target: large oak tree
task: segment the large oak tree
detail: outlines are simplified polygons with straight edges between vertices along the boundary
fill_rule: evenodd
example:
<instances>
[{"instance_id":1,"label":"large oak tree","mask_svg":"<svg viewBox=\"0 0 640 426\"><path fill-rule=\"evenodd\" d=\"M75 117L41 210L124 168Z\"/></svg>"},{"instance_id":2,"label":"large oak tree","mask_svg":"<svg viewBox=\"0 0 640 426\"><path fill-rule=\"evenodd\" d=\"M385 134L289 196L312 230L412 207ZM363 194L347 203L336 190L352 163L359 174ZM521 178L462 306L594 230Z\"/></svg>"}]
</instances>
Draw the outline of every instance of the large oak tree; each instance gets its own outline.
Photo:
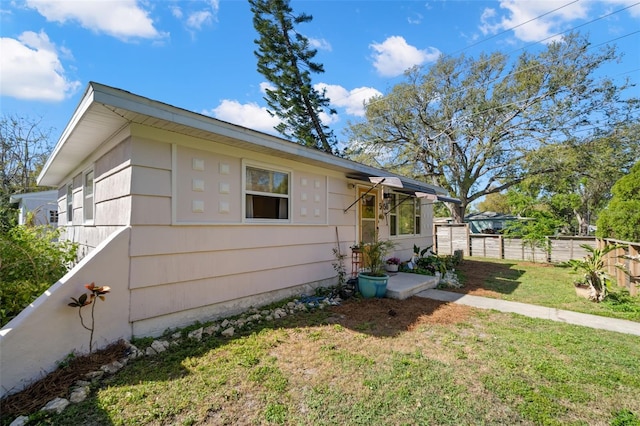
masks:
<instances>
[{"instance_id":1,"label":"large oak tree","mask_svg":"<svg viewBox=\"0 0 640 426\"><path fill-rule=\"evenodd\" d=\"M366 121L350 125L350 155L355 159L388 167L442 187L461 200L461 205L448 204L454 220L461 222L468 204L482 197L508 189L534 174L549 174L562 170L567 164L566 158L557 154L569 144L578 146L593 140L598 133L609 131L638 114L638 100L625 100L622 96L627 85L617 85L610 79L596 77L596 71L605 64L617 59L616 47L608 46L593 48L585 37L578 34L570 34L536 52L525 52L512 61L502 53L484 54L477 58L441 56L437 62L426 69L416 68L407 71L404 82L393 87L390 93L370 101L366 109Z\"/></svg>"}]
</instances>

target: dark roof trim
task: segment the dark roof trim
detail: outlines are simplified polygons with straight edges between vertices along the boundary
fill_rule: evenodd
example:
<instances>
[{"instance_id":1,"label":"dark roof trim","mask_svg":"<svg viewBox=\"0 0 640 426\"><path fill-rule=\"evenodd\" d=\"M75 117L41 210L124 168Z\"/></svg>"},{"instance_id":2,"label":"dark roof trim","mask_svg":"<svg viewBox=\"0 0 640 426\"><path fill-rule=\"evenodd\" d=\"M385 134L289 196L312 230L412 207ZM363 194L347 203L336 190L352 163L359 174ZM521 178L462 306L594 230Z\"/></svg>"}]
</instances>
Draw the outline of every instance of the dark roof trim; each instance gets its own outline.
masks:
<instances>
[{"instance_id":1,"label":"dark roof trim","mask_svg":"<svg viewBox=\"0 0 640 426\"><path fill-rule=\"evenodd\" d=\"M461 201L458 199L442 195L434 190L433 186L426 184L398 175L393 175L394 177L398 177L403 184L402 188L393 187L393 192L398 192L410 195L416 196L416 192L418 192L433 195L436 200L439 201L457 204L461 204ZM371 176L364 174L350 174L346 176L351 179L370 182L368 181Z\"/></svg>"},{"instance_id":2,"label":"dark roof trim","mask_svg":"<svg viewBox=\"0 0 640 426\"><path fill-rule=\"evenodd\" d=\"M435 195L437 194L433 186L426 184L421 184L421 183L402 176L389 173L388 176L399 178L402 183L403 187L399 188L394 186L392 187L394 192L399 192L414 195L415 192L423 192ZM362 181L366 181L367 183L371 183L369 177L375 177L367 174L348 174L347 177L351 179Z\"/></svg>"},{"instance_id":3,"label":"dark roof trim","mask_svg":"<svg viewBox=\"0 0 640 426\"><path fill-rule=\"evenodd\" d=\"M459 205L462 204L461 200L454 198L444 196L440 195L437 195L437 200L439 201L457 204Z\"/></svg>"}]
</instances>

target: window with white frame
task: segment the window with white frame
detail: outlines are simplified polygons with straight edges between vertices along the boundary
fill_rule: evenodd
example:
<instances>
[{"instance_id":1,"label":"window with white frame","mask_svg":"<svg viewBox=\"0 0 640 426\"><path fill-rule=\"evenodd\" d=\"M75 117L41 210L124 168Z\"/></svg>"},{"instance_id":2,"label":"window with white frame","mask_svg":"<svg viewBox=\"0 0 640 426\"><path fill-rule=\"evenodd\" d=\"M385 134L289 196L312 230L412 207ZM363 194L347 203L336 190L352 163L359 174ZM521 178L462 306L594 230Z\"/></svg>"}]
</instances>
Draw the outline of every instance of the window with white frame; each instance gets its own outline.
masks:
<instances>
[{"instance_id":1,"label":"window with white frame","mask_svg":"<svg viewBox=\"0 0 640 426\"><path fill-rule=\"evenodd\" d=\"M394 236L409 235L419 235L421 232L421 214L420 201L418 198L407 195L394 193L389 195L389 204L391 209L389 213L389 219L390 235Z\"/></svg>"},{"instance_id":2,"label":"window with white frame","mask_svg":"<svg viewBox=\"0 0 640 426\"><path fill-rule=\"evenodd\" d=\"M89 223L93 222L94 218L94 170L89 170L84 174L83 179L83 196L84 200L83 205L83 209L84 221Z\"/></svg>"},{"instance_id":3,"label":"window with white frame","mask_svg":"<svg viewBox=\"0 0 640 426\"><path fill-rule=\"evenodd\" d=\"M67 210L66 215L68 224L72 224L73 220L73 184L69 183L67 186L66 202Z\"/></svg>"},{"instance_id":4,"label":"window with white frame","mask_svg":"<svg viewBox=\"0 0 640 426\"><path fill-rule=\"evenodd\" d=\"M54 210L50 210L49 213L49 223L51 224L58 223L58 219L59 215L58 216L58 211Z\"/></svg>"},{"instance_id":5,"label":"window with white frame","mask_svg":"<svg viewBox=\"0 0 640 426\"><path fill-rule=\"evenodd\" d=\"M289 208L290 190L289 185L290 177L290 173L251 165L245 166L245 184L244 188L245 196L245 218L250 219L273 220L289 220Z\"/></svg>"}]
</instances>

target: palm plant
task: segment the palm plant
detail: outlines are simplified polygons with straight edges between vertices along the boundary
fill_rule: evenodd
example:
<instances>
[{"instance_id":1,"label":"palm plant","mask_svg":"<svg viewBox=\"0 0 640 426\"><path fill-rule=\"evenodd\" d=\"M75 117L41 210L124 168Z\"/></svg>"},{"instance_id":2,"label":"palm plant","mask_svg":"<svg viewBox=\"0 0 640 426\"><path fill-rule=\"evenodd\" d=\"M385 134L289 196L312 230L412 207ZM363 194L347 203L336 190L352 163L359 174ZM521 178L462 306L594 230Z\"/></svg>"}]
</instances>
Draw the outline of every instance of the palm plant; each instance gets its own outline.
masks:
<instances>
[{"instance_id":1,"label":"palm plant","mask_svg":"<svg viewBox=\"0 0 640 426\"><path fill-rule=\"evenodd\" d=\"M362 259L362 265L365 271L364 273L370 276L379 277L386 276L385 265L385 259L388 253L392 250L395 245L394 243L388 240L379 240L369 243L365 243L361 245Z\"/></svg>"},{"instance_id":2,"label":"palm plant","mask_svg":"<svg viewBox=\"0 0 640 426\"><path fill-rule=\"evenodd\" d=\"M585 243L580 246L589 252L583 259L572 259L566 263L575 270L584 272L584 283L588 285L590 291L588 299L597 302L601 302L606 296L606 292L607 284L610 279L606 271L607 267L607 254L621 247L620 245L608 244L601 248L595 248Z\"/></svg>"}]
</instances>

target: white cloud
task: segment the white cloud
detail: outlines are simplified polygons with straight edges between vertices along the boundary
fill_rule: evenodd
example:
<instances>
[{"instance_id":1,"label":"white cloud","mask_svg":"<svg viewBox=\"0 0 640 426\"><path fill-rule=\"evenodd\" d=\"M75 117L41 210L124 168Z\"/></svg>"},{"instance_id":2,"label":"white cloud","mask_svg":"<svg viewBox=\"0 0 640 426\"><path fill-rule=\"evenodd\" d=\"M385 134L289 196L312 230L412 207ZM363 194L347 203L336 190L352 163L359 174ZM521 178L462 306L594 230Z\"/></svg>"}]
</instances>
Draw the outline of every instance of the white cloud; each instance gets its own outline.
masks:
<instances>
[{"instance_id":1,"label":"white cloud","mask_svg":"<svg viewBox=\"0 0 640 426\"><path fill-rule=\"evenodd\" d=\"M422 14L418 13L414 13L413 16L409 16L406 21L410 24L415 25L422 23L424 17Z\"/></svg>"},{"instance_id":2,"label":"white cloud","mask_svg":"<svg viewBox=\"0 0 640 426\"><path fill-rule=\"evenodd\" d=\"M0 37L0 73L1 79L0 92L2 96L8 96L20 99L51 101L60 101L73 94L80 86L81 82L69 80L59 59L56 47L44 32L37 33L28 31L21 34L17 39Z\"/></svg>"},{"instance_id":3,"label":"white cloud","mask_svg":"<svg viewBox=\"0 0 640 426\"><path fill-rule=\"evenodd\" d=\"M277 117L270 115L266 107L262 107L254 102L243 104L235 100L224 99L216 108L204 111L202 113L216 118L248 128L279 136L281 135L273 128L281 122ZM326 90L325 95L329 98L332 107L344 108L347 114L360 117L364 115L364 103L374 97L383 95L379 91L373 88L365 87L357 88L349 91L340 86L321 83L313 86L318 91ZM339 113L331 115L321 112L320 117L324 125L330 125L340 121ZM260 82L260 91L264 94L267 88L272 89L276 88L270 82Z\"/></svg>"},{"instance_id":4,"label":"white cloud","mask_svg":"<svg viewBox=\"0 0 640 426\"><path fill-rule=\"evenodd\" d=\"M183 23L190 32L201 31L203 27L212 25L213 23L217 21L217 15L219 8L219 2L216 0L212 0L204 3L208 4L203 8L196 10L191 10L185 11L180 7L175 5L170 8L172 15ZM191 9L195 6L200 7L203 2L186 2L181 4Z\"/></svg>"},{"instance_id":5,"label":"white cloud","mask_svg":"<svg viewBox=\"0 0 640 426\"><path fill-rule=\"evenodd\" d=\"M633 18L640 18L640 7L631 7L637 5L637 0L609 0L605 3L610 6L615 6L616 8L620 8L629 7L628 12Z\"/></svg>"},{"instance_id":6,"label":"white cloud","mask_svg":"<svg viewBox=\"0 0 640 426\"><path fill-rule=\"evenodd\" d=\"M179 20L183 18L184 14L182 10L179 6L178 6L175 5L170 7L170 10L173 16Z\"/></svg>"},{"instance_id":7,"label":"white cloud","mask_svg":"<svg viewBox=\"0 0 640 426\"><path fill-rule=\"evenodd\" d=\"M330 100L332 105L342 108L345 108L346 113L354 116L363 117L365 113L364 103L374 97L381 96L383 94L374 88L366 87L355 88L349 91L341 86L335 85L329 85L321 83L313 87L320 91L326 90L325 94Z\"/></svg>"},{"instance_id":8,"label":"white cloud","mask_svg":"<svg viewBox=\"0 0 640 426\"><path fill-rule=\"evenodd\" d=\"M207 24L208 25L212 23L214 16L210 11L203 10L201 11L197 11L190 14L186 20L186 24L190 29L199 30L201 29L203 25Z\"/></svg>"},{"instance_id":9,"label":"white cloud","mask_svg":"<svg viewBox=\"0 0 640 426\"><path fill-rule=\"evenodd\" d=\"M264 94L266 94L266 90L268 89L270 90L274 90L276 89L274 85L268 82L261 82L259 86L260 88L260 92Z\"/></svg>"},{"instance_id":10,"label":"white cloud","mask_svg":"<svg viewBox=\"0 0 640 426\"><path fill-rule=\"evenodd\" d=\"M531 42L543 40L550 42L558 38L552 36L565 30L570 22L577 19L582 19L588 17L588 3L575 2L569 5L565 0L551 0L542 2L534 1L510 0L502 0L499 7L505 12L501 14L493 8L486 8L481 17L481 24L479 28L484 35L495 34L513 28L513 33L516 38L525 42ZM536 18L557 8L561 8L554 12L537 19Z\"/></svg>"},{"instance_id":11,"label":"white cloud","mask_svg":"<svg viewBox=\"0 0 640 426\"><path fill-rule=\"evenodd\" d=\"M320 121L321 119L322 124L329 126L336 123L340 121L340 118L338 114L327 114L326 112L322 111L319 115Z\"/></svg>"},{"instance_id":12,"label":"white cloud","mask_svg":"<svg viewBox=\"0 0 640 426\"><path fill-rule=\"evenodd\" d=\"M49 21L63 23L70 21L78 22L82 27L98 33L103 33L124 40L135 38L142 38L153 39L165 36L157 31L147 11L139 7L136 0L106 0L84 1L36 0L27 0L27 6L35 9Z\"/></svg>"},{"instance_id":13,"label":"white cloud","mask_svg":"<svg viewBox=\"0 0 640 426\"><path fill-rule=\"evenodd\" d=\"M404 71L413 66L435 61L441 53L437 48L431 47L421 50L408 44L404 38L400 36L391 36L382 43L378 44L374 43L369 46L376 52L372 56L374 60L374 66L380 75L387 77L394 77L402 74Z\"/></svg>"},{"instance_id":14,"label":"white cloud","mask_svg":"<svg viewBox=\"0 0 640 426\"><path fill-rule=\"evenodd\" d=\"M321 50L332 51L332 47L330 43L326 40L324 39L319 39L309 38L309 43L311 47L317 49Z\"/></svg>"},{"instance_id":15,"label":"white cloud","mask_svg":"<svg viewBox=\"0 0 640 426\"><path fill-rule=\"evenodd\" d=\"M272 117L268 112L266 108L262 107L255 103L242 104L238 101L225 99L216 107L211 110L202 112L218 119L263 132L273 134L277 133L273 128L281 121L276 117Z\"/></svg>"}]
</instances>

